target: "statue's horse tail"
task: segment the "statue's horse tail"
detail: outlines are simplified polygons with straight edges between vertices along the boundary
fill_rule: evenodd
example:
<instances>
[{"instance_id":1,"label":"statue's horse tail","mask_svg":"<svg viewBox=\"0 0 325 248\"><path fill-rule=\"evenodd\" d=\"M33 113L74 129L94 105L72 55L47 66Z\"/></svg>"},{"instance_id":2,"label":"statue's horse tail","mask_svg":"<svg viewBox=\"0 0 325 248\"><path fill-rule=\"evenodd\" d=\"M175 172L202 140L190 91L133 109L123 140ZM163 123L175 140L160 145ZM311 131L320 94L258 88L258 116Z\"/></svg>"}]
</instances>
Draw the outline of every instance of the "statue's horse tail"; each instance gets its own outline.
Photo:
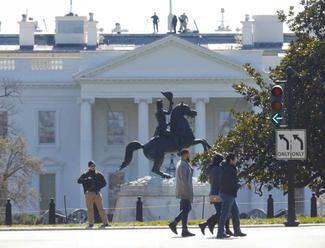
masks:
<instances>
[{"instance_id":1,"label":"statue's horse tail","mask_svg":"<svg viewBox=\"0 0 325 248\"><path fill-rule=\"evenodd\" d=\"M120 170L121 170L129 165L132 160L134 150L142 149L144 146L138 142L136 141L132 141L134 142L130 142L126 147L124 160L121 165L119 169Z\"/></svg>"}]
</instances>

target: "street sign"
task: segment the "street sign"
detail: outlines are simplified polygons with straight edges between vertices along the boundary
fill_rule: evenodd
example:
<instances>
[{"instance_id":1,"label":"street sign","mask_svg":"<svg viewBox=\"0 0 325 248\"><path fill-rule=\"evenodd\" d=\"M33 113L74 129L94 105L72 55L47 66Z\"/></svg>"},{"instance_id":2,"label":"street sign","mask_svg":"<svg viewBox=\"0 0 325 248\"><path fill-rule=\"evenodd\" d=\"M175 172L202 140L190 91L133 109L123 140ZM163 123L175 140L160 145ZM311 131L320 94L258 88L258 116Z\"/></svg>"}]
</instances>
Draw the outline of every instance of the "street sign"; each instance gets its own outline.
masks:
<instances>
[{"instance_id":1,"label":"street sign","mask_svg":"<svg viewBox=\"0 0 325 248\"><path fill-rule=\"evenodd\" d=\"M306 158L307 153L306 130L302 129L301 129L280 129L276 130L276 159L279 160L305 160Z\"/></svg>"},{"instance_id":2,"label":"street sign","mask_svg":"<svg viewBox=\"0 0 325 248\"><path fill-rule=\"evenodd\" d=\"M283 118L281 114L282 113L276 112L278 113L274 113L272 116L272 122L275 126L279 126L281 123Z\"/></svg>"}]
</instances>

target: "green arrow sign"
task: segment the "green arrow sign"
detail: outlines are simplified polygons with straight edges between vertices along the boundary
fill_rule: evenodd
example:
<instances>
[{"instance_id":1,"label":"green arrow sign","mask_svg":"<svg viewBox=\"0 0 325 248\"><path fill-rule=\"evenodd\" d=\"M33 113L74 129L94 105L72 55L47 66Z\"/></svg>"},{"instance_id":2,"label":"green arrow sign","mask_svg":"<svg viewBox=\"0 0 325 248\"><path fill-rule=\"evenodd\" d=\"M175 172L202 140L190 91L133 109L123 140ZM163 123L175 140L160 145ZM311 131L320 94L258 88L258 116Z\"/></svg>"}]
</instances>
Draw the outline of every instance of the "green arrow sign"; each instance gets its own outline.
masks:
<instances>
[{"instance_id":1,"label":"green arrow sign","mask_svg":"<svg viewBox=\"0 0 325 248\"><path fill-rule=\"evenodd\" d=\"M281 114L282 113L275 113L274 115L273 113L272 119L272 123L277 126L280 125L281 122L283 118Z\"/></svg>"}]
</instances>

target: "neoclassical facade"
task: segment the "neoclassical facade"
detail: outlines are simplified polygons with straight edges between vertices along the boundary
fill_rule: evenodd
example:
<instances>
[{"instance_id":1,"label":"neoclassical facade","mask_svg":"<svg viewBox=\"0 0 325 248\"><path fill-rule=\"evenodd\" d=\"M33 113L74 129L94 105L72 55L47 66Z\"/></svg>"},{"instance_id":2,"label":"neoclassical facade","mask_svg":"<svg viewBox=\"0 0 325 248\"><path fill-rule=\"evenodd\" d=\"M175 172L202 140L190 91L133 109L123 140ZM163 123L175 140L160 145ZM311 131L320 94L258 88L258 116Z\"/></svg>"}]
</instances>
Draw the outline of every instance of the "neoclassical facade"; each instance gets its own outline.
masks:
<instances>
[{"instance_id":1,"label":"neoclassical facade","mask_svg":"<svg viewBox=\"0 0 325 248\"><path fill-rule=\"evenodd\" d=\"M156 99L162 98L161 91L173 91L175 99L175 103L183 101L198 112L197 117L190 122L197 138L206 138L212 145L218 135L227 133L233 124L230 110L243 111L253 109L233 89L232 84L243 82L254 85L252 80L243 69L243 64L250 63L267 79L267 67L276 65L280 60L278 53L270 50L256 49L243 50L239 49L214 49L187 41L175 35L170 35L150 43L140 46L111 45L99 47L95 50L55 49L36 47L32 50L0 50L0 74L2 78L21 82L21 101L16 105L17 111L7 119L25 136L31 153L44 161L44 172L40 175L36 175L31 182L38 196L38 202L28 209L39 211L47 208L49 198L53 196L59 209L63 209L63 197L66 196L68 209L84 207L83 193L76 181L80 174L85 171L89 160L94 160L110 185L103 190L103 195L105 207L114 207L111 201L115 196L119 183L133 180L150 174L151 164L143 155L141 151L136 154L131 165L123 172L116 172L123 159L125 145L134 139L144 143L154 134L156 123L154 116ZM260 198L246 188L240 193L241 211L246 212L253 208L265 208L267 195ZM277 210L286 207L285 198L280 192L274 192ZM170 164L169 154L164 161L165 170ZM202 147L193 147L193 152L200 152ZM303 199L308 199L309 194L306 190L306 194L302 194ZM303 211L309 211L303 205Z\"/></svg>"}]
</instances>

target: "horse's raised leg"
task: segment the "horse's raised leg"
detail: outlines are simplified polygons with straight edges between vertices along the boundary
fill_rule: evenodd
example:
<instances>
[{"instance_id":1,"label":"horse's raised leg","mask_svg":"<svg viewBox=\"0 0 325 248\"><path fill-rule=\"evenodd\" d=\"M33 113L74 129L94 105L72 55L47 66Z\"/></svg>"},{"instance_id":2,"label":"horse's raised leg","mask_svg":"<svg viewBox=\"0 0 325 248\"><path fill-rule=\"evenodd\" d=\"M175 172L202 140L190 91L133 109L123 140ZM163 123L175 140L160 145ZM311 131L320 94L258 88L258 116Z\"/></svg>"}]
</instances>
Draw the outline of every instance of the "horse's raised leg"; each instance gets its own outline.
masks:
<instances>
[{"instance_id":1,"label":"horse's raised leg","mask_svg":"<svg viewBox=\"0 0 325 248\"><path fill-rule=\"evenodd\" d=\"M204 150L205 151L209 150L211 147L205 139L196 139L194 140L192 145L194 145L201 144Z\"/></svg>"},{"instance_id":2,"label":"horse's raised leg","mask_svg":"<svg viewBox=\"0 0 325 248\"><path fill-rule=\"evenodd\" d=\"M160 169L164 159L164 156L157 158L155 158L154 163L152 170L152 172L162 177L163 178L168 178L166 179L172 178L172 176L166 173L161 172Z\"/></svg>"}]
</instances>

